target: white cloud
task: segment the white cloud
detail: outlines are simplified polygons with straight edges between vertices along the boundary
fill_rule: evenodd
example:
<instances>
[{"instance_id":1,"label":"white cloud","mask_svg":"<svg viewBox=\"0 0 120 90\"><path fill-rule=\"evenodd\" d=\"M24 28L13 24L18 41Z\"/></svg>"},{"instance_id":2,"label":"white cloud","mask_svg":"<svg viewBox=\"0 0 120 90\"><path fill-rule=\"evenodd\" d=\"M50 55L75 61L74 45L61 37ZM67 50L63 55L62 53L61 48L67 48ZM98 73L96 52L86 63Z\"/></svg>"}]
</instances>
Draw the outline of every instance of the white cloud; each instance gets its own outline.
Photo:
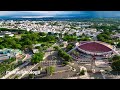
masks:
<instances>
[{"instance_id":1,"label":"white cloud","mask_svg":"<svg viewBox=\"0 0 120 90\"><path fill-rule=\"evenodd\" d=\"M52 16L60 14L68 13L69 11L68 12L64 11L0 11L0 16L9 15L10 15L14 14L12 15L17 14L19 13L20 15L22 12L23 15L27 13L30 13L28 14L32 13L30 14L35 14L39 15L37 14L44 15L52 15Z\"/></svg>"},{"instance_id":2,"label":"white cloud","mask_svg":"<svg viewBox=\"0 0 120 90\"><path fill-rule=\"evenodd\" d=\"M35 14L46 15L49 16L47 15L51 16L57 15L60 14L70 13L67 11L22 11L25 13L30 12L28 13Z\"/></svg>"},{"instance_id":3,"label":"white cloud","mask_svg":"<svg viewBox=\"0 0 120 90\"><path fill-rule=\"evenodd\" d=\"M0 16L1 16L12 14L16 12L8 11L0 11Z\"/></svg>"}]
</instances>

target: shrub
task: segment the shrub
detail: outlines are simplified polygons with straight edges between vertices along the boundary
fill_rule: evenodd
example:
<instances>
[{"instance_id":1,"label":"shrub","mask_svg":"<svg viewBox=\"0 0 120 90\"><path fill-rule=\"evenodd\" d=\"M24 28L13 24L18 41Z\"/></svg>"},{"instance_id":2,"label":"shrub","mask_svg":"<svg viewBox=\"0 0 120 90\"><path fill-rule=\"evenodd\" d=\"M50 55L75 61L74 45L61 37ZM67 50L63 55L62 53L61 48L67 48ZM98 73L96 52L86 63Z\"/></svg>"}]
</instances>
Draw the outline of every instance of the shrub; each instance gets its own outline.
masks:
<instances>
[{"instance_id":1,"label":"shrub","mask_svg":"<svg viewBox=\"0 0 120 90\"><path fill-rule=\"evenodd\" d=\"M82 69L80 72L80 75L85 75L85 70Z\"/></svg>"},{"instance_id":2,"label":"shrub","mask_svg":"<svg viewBox=\"0 0 120 90\"><path fill-rule=\"evenodd\" d=\"M51 66L50 66L46 68L46 71L47 75L52 75L55 71L55 67Z\"/></svg>"},{"instance_id":3,"label":"shrub","mask_svg":"<svg viewBox=\"0 0 120 90\"><path fill-rule=\"evenodd\" d=\"M120 71L120 60L117 60L113 62L111 66L114 71Z\"/></svg>"},{"instance_id":4,"label":"shrub","mask_svg":"<svg viewBox=\"0 0 120 90\"><path fill-rule=\"evenodd\" d=\"M34 79L34 74L29 74L29 78L31 79Z\"/></svg>"},{"instance_id":5,"label":"shrub","mask_svg":"<svg viewBox=\"0 0 120 90\"><path fill-rule=\"evenodd\" d=\"M63 61L62 65L64 66L68 65L68 61Z\"/></svg>"},{"instance_id":6,"label":"shrub","mask_svg":"<svg viewBox=\"0 0 120 90\"><path fill-rule=\"evenodd\" d=\"M114 57L113 55L112 61L120 60L120 56L116 55Z\"/></svg>"},{"instance_id":7,"label":"shrub","mask_svg":"<svg viewBox=\"0 0 120 90\"><path fill-rule=\"evenodd\" d=\"M64 45L65 44L60 44L60 47L63 47Z\"/></svg>"}]
</instances>

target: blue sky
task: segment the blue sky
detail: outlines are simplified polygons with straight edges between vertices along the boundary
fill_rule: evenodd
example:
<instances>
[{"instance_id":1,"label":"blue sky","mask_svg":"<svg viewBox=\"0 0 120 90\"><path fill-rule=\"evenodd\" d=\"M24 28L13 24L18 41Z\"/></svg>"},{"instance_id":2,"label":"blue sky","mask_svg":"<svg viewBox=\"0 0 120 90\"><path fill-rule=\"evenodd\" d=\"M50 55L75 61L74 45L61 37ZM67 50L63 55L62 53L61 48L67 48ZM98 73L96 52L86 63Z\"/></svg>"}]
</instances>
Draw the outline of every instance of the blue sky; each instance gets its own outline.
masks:
<instances>
[{"instance_id":1,"label":"blue sky","mask_svg":"<svg viewBox=\"0 0 120 90\"><path fill-rule=\"evenodd\" d=\"M12 16L17 17L32 16L47 17L62 16L79 16L83 17L81 16L86 17L120 17L120 11L0 11L0 16Z\"/></svg>"}]
</instances>

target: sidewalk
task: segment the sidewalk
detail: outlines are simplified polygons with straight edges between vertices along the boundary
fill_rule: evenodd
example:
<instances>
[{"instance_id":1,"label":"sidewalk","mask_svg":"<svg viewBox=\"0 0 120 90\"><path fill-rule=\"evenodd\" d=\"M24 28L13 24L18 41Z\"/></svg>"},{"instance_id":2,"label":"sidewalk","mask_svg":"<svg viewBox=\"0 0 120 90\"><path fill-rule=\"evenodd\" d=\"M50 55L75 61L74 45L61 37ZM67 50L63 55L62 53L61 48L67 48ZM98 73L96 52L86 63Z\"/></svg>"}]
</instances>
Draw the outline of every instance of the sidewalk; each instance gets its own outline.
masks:
<instances>
[{"instance_id":1,"label":"sidewalk","mask_svg":"<svg viewBox=\"0 0 120 90\"><path fill-rule=\"evenodd\" d=\"M32 67L30 68L28 72L24 73L21 77L18 78L20 79L27 74L38 65L40 64L38 63L36 64ZM45 56L42 58L44 59L48 57L49 56L49 52L45 53ZM52 51L51 54L54 52L56 51ZM53 47L55 44L52 46ZM41 62L40 61L40 63L41 63Z\"/></svg>"},{"instance_id":2,"label":"sidewalk","mask_svg":"<svg viewBox=\"0 0 120 90\"><path fill-rule=\"evenodd\" d=\"M1 78L1 79L5 79L9 77L9 76L13 74L19 70L23 67L27 65L28 64L30 63L28 62L27 62L23 64L13 70ZM21 61L25 61L26 60L28 55L26 54L25 58ZM14 63L14 62L13 61L13 63Z\"/></svg>"},{"instance_id":3,"label":"sidewalk","mask_svg":"<svg viewBox=\"0 0 120 90\"><path fill-rule=\"evenodd\" d=\"M13 74L19 70L23 67L27 65L28 64L30 63L28 62L27 62L23 64L10 72L1 78L0 79L5 79L9 77L9 76Z\"/></svg>"}]
</instances>

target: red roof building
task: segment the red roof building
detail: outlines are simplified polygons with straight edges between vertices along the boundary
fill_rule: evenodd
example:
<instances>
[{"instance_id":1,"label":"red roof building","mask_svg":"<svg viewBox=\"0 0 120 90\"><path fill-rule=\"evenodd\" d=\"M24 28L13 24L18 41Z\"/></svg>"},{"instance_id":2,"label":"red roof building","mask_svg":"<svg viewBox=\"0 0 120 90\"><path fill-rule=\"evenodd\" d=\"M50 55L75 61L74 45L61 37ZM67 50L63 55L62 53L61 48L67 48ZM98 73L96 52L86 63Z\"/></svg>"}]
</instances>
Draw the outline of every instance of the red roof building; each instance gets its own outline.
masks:
<instances>
[{"instance_id":1,"label":"red roof building","mask_svg":"<svg viewBox=\"0 0 120 90\"><path fill-rule=\"evenodd\" d=\"M108 45L105 43L97 41L89 41L85 42L87 41L83 42L85 41L81 42L77 45L78 50L83 52L87 54L96 55L105 55L113 52L112 47L113 46Z\"/></svg>"}]
</instances>

